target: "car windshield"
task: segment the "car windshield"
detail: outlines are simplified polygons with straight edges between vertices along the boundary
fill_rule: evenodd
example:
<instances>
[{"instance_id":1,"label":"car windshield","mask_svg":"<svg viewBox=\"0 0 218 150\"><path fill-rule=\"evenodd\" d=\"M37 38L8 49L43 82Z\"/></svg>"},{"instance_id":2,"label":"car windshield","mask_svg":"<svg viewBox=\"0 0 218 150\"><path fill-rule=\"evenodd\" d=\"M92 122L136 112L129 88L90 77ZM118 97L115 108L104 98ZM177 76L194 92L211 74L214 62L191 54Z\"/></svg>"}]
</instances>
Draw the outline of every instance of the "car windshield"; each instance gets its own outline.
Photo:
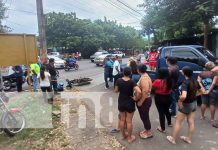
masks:
<instances>
[{"instance_id":1,"label":"car windshield","mask_svg":"<svg viewBox=\"0 0 218 150\"><path fill-rule=\"evenodd\" d=\"M103 53L101 52L97 52L93 55L101 55Z\"/></svg>"},{"instance_id":2,"label":"car windshield","mask_svg":"<svg viewBox=\"0 0 218 150\"><path fill-rule=\"evenodd\" d=\"M211 61L215 61L217 59L213 53L207 49L203 47L202 47L195 48L198 50L203 54Z\"/></svg>"}]
</instances>

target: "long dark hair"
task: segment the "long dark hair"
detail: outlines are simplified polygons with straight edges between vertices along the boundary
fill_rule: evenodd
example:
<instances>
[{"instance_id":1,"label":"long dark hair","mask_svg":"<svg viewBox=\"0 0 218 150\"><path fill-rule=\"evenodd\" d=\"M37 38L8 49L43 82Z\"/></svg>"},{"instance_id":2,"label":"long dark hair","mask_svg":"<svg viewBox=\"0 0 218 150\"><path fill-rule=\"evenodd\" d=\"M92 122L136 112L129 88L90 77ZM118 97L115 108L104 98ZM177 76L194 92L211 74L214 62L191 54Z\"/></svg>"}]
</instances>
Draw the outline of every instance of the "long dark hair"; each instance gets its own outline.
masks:
<instances>
[{"instance_id":1,"label":"long dark hair","mask_svg":"<svg viewBox=\"0 0 218 150\"><path fill-rule=\"evenodd\" d=\"M197 81L192 77L193 75L193 71L189 66L185 66L185 68L184 66L182 70L184 74L184 75L190 79L190 83L189 87L191 92L190 95L191 98L195 98L196 97L197 87Z\"/></svg>"},{"instance_id":2,"label":"long dark hair","mask_svg":"<svg viewBox=\"0 0 218 150\"><path fill-rule=\"evenodd\" d=\"M138 67L136 62L134 61L130 61L130 65L132 72L132 74L138 74L138 70L137 72Z\"/></svg>"},{"instance_id":3,"label":"long dark hair","mask_svg":"<svg viewBox=\"0 0 218 150\"><path fill-rule=\"evenodd\" d=\"M171 89L172 87L172 79L170 79L170 75L169 71L166 67L162 67L164 68L160 68L158 71L158 75L157 73L158 79L160 79L164 80L167 84L167 89Z\"/></svg>"},{"instance_id":4,"label":"long dark hair","mask_svg":"<svg viewBox=\"0 0 218 150\"><path fill-rule=\"evenodd\" d=\"M123 71L124 76L126 76L130 77L132 73L131 68L129 67L125 67Z\"/></svg>"},{"instance_id":5,"label":"long dark hair","mask_svg":"<svg viewBox=\"0 0 218 150\"><path fill-rule=\"evenodd\" d=\"M43 81L45 78L45 68L46 67L42 66L40 72L40 77Z\"/></svg>"}]
</instances>

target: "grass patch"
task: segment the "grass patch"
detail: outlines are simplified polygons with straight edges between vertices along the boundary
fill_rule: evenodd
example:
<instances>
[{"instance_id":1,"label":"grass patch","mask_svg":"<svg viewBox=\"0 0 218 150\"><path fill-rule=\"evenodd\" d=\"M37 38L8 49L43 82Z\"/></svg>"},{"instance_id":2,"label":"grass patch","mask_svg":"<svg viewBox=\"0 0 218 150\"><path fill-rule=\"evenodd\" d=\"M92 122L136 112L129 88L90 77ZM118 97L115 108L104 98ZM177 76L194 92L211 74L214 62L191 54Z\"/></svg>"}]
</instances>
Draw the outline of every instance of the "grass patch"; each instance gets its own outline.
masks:
<instances>
[{"instance_id":1,"label":"grass patch","mask_svg":"<svg viewBox=\"0 0 218 150\"><path fill-rule=\"evenodd\" d=\"M63 149L71 149L69 144L69 140L67 139L65 134L63 125L61 123L60 116L50 115L52 116L50 121L51 121L54 128L26 128L22 131L13 137L8 137L7 135L3 134L0 135L0 149L21 150L35 150L42 150L46 149L50 150ZM12 103L9 103L9 107L13 107L15 106L22 109L27 116L27 120L30 119L36 119L36 117L41 117L46 114L39 113L41 112L39 111L46 111L47 107L48 106L41 106L39 109L37 102L38 101L31 100L26 97L20 97L22 98L18 99ZM54 105L51 107L51 111L60 111L60 105ZM43 124L47 123L48 120L39 120L43 122L38 122L38 125L42 126Z\"/></svg>"}]
</instances>

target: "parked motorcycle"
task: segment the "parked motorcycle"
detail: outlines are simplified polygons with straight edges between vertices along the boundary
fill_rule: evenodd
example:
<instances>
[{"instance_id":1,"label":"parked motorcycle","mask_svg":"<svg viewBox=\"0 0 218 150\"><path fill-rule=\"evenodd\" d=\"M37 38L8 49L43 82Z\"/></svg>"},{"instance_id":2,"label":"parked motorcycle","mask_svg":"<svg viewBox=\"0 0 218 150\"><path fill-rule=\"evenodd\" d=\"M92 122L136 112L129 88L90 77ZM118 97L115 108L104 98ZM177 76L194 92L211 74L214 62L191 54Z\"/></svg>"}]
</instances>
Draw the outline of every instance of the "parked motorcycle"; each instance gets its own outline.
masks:
<instances>
[{"instance_id":1,"label":"parked motorcycle","mask_svg":"<svg viewBox=\"0 0 218 150\"><path fill-rule=\"evenodd\" d=\"M0 93L0 110L4 113L1 113L0 124L0 130L5 132L8 136L13 136L18 133L22 131L26 125L26 121L24 116L21 111L17 108L15 108L9 109L6 105L6 104L9 100L9 99L5 94L3 90L1 90Z\"/></svg>"},{"instance_id":2,"label":"parked motorcycle","mask_svg":"<svg viewBox=\"0 0 218 150\"><path fill-rule=\"evenodd\" d=\"M76 62L72 64L68 64L66 61L64 68L65 71L70 71L68 70L73 69L78 70L79 68L79 66Z\"/></svg>"},{"instance_id":3,"label":"parked motorcycle","mask_svg":"<svg viewBox=\"0 0 218 150\"><path fill-rule=\"evenodd\" d=\"M8 76L4 76L2 77L3 79L3 87L5 91L9 91L11 88L15 88L16 86L16 81L17 81L15 73L13 74L12 74ZM24 75L23 77L23 83L27 82L26 81L26 79Z\"/></svg>"}]
</instances>

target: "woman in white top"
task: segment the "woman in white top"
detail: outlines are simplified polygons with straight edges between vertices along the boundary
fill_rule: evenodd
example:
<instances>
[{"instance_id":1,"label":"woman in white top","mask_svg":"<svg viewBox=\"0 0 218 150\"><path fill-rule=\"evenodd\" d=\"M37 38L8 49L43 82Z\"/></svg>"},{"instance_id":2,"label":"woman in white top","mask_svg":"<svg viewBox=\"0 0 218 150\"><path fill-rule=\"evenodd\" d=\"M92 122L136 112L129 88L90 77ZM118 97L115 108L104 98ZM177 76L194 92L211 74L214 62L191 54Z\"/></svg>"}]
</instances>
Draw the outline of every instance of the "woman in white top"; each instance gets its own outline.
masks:
<instances>
[{"instance_id":1,"label":"woman in white top","mask_svg":"<svg viewBox=\"0 0 218 150\"><path fill-rule=\"evenodd\" d=\"M52 92L50 83L51 79L50 73L46 71L45 72L45 68L46 67L42 66L40 71L40 75L39 73L37 78L39 79L41 89L43 93L43 96L46 103L47 101L47 93L46 93L47 91L50 95L51 97L51 92ZM52 103L53 102L53 98L50 98L49 101L50 102Z\"/></svg>"}]
</instances>

